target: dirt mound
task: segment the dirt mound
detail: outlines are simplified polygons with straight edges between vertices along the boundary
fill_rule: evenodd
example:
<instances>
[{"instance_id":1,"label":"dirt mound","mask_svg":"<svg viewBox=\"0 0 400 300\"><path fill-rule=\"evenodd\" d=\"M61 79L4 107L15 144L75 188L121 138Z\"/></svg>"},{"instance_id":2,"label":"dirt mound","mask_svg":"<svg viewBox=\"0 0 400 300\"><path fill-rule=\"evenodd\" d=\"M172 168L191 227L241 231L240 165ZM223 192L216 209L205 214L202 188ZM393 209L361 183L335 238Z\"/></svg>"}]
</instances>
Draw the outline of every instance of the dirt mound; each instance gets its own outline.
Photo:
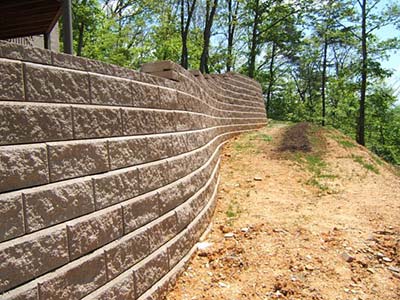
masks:
<instances>
[{"instance_id":1,"label":"dirt mound","mask_svg":"<svg viewBox=\"0 0 400 300\"><path fill-rule=\"evenodd\" d=\"M168 296L168 300L223 299L263 299L374 300L378 299L399 300L400 293L400 178L393 173L387 164L353 141L337 131L311 127L307 125L295 125L294 129L287 127L269 127L242 135L225 146L222 157L221 180L213 228L207 239L209 247L197 252L175 288ZM288 132L295 139L306 130L311 151L304 151L304 145L297 150L288 150L288 155L277 152L285 142Z\"/></svg>"},{"instance_id":2,"label":"dirt mound","mask_svg":"<svg viewBox=\"0 0 400 300\"><path fill-rule=\"evenodd\" d=\"M309 137L308 137L311 125L306 122L302 122L290 127L284 132L282 140L278 150L282 152L285 151L295 152L296 151L310 152L312 149L311 143Z\"/></svg>"}]
</instances>

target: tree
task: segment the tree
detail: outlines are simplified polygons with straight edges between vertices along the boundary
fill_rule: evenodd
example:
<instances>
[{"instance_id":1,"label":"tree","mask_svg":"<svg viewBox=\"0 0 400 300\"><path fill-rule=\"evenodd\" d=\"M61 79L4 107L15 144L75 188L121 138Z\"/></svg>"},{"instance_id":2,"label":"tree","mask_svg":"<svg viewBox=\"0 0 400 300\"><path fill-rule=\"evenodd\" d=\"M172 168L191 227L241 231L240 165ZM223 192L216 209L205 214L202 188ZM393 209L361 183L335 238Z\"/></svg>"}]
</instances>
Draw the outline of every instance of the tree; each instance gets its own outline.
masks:
<instances>
[{"instance_id":1,"label":"tree","mask_svg":"<svg viewBox=\"0 0 400 300\"><path fill-rule=\"evenodd\" d=\"M191 19L192 19L196 4L196 0L180 0L180 13L181 37L182 43L181 58L180 65L186 69L188 68L188 45L187 47L188 40L188 36L190 27Z\"/></svg>"},{"instance_id":2,"label":"tree","mask_svg":"<svg viewBox=\"0 0 400 300\"><path fill-rule=\"evenodd\" d=\"M218 2L218 0L206 0L206 8L205 21L205 25L203 33L203 47L201 56L200 61L200 71L203 73L209 73L208 62L209 56L209 52L211 33L214 17L216 13Z\"/></svg>"}]
</instances>

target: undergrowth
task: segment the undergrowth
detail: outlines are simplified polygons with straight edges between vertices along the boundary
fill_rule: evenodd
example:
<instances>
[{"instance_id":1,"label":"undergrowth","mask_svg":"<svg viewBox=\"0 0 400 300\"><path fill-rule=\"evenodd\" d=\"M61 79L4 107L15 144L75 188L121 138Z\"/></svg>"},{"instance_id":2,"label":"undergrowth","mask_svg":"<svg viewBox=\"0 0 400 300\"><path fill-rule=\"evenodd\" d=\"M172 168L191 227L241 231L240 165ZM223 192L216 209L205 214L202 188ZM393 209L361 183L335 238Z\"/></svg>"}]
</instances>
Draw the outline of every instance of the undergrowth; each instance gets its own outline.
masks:
<instances>
[{"instance_id":1,"label":"undergrowth","mask_svg":"<svg viewBox=\"0 0 400 300\"><path fill-rule=\"evenodd\" d=\"M373 164L366 162L362 156L352 154L352 159L363 167L367 170L374 172L375 174L379 174L379 171L377 167Z\"/></svg>"}]
</instances>

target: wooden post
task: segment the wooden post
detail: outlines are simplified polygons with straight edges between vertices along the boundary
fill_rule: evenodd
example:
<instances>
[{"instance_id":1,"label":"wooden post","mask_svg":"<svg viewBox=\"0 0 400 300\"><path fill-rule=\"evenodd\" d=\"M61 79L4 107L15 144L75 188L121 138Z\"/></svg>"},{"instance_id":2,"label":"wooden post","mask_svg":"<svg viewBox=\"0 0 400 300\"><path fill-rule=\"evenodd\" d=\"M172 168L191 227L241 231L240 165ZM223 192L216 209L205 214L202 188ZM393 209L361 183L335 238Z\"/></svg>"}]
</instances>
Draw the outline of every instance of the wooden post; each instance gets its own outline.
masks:
<instances>
[{"instance_id":1,"label":"wooden post","mask_svg":"<svg viewBox=\"0 0 400 300\"><path fill-rule=\"evenodd\" d=\"M63 37L64 49L64 53L71 54L73 54L73 48L72 27L72 17L71 0L64 0L62 9L63 11Z\"/></svg>"}]
</instances>

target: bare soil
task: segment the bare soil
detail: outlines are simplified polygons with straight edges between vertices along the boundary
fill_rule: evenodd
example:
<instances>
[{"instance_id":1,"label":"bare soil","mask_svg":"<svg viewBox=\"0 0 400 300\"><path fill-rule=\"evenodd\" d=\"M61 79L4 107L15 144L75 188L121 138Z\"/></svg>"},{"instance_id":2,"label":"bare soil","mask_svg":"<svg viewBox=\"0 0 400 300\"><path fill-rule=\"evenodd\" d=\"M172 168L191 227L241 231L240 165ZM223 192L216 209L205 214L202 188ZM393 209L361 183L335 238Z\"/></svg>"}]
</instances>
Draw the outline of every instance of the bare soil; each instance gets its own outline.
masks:
<instances>
[{"instance_id":1,"label":"bare soil","mask_svg":"<svg viewBox=\"0 0 400 300\"><path fill-rule=\"evenodd\" d=\"M188 268L179 279L175 289L167 296L168 300L193 299L348 299L368 300L379 299L400 299L400 179L387 164L336 131L330 130L314 130L309 138L313 148L310 153L280 151L288 127L276 124L251 133L243 134L227 144L222 153L221 181L212 229L205 242L210 243L209 247L197 251Z\"/></svg>"}]
</instances>

